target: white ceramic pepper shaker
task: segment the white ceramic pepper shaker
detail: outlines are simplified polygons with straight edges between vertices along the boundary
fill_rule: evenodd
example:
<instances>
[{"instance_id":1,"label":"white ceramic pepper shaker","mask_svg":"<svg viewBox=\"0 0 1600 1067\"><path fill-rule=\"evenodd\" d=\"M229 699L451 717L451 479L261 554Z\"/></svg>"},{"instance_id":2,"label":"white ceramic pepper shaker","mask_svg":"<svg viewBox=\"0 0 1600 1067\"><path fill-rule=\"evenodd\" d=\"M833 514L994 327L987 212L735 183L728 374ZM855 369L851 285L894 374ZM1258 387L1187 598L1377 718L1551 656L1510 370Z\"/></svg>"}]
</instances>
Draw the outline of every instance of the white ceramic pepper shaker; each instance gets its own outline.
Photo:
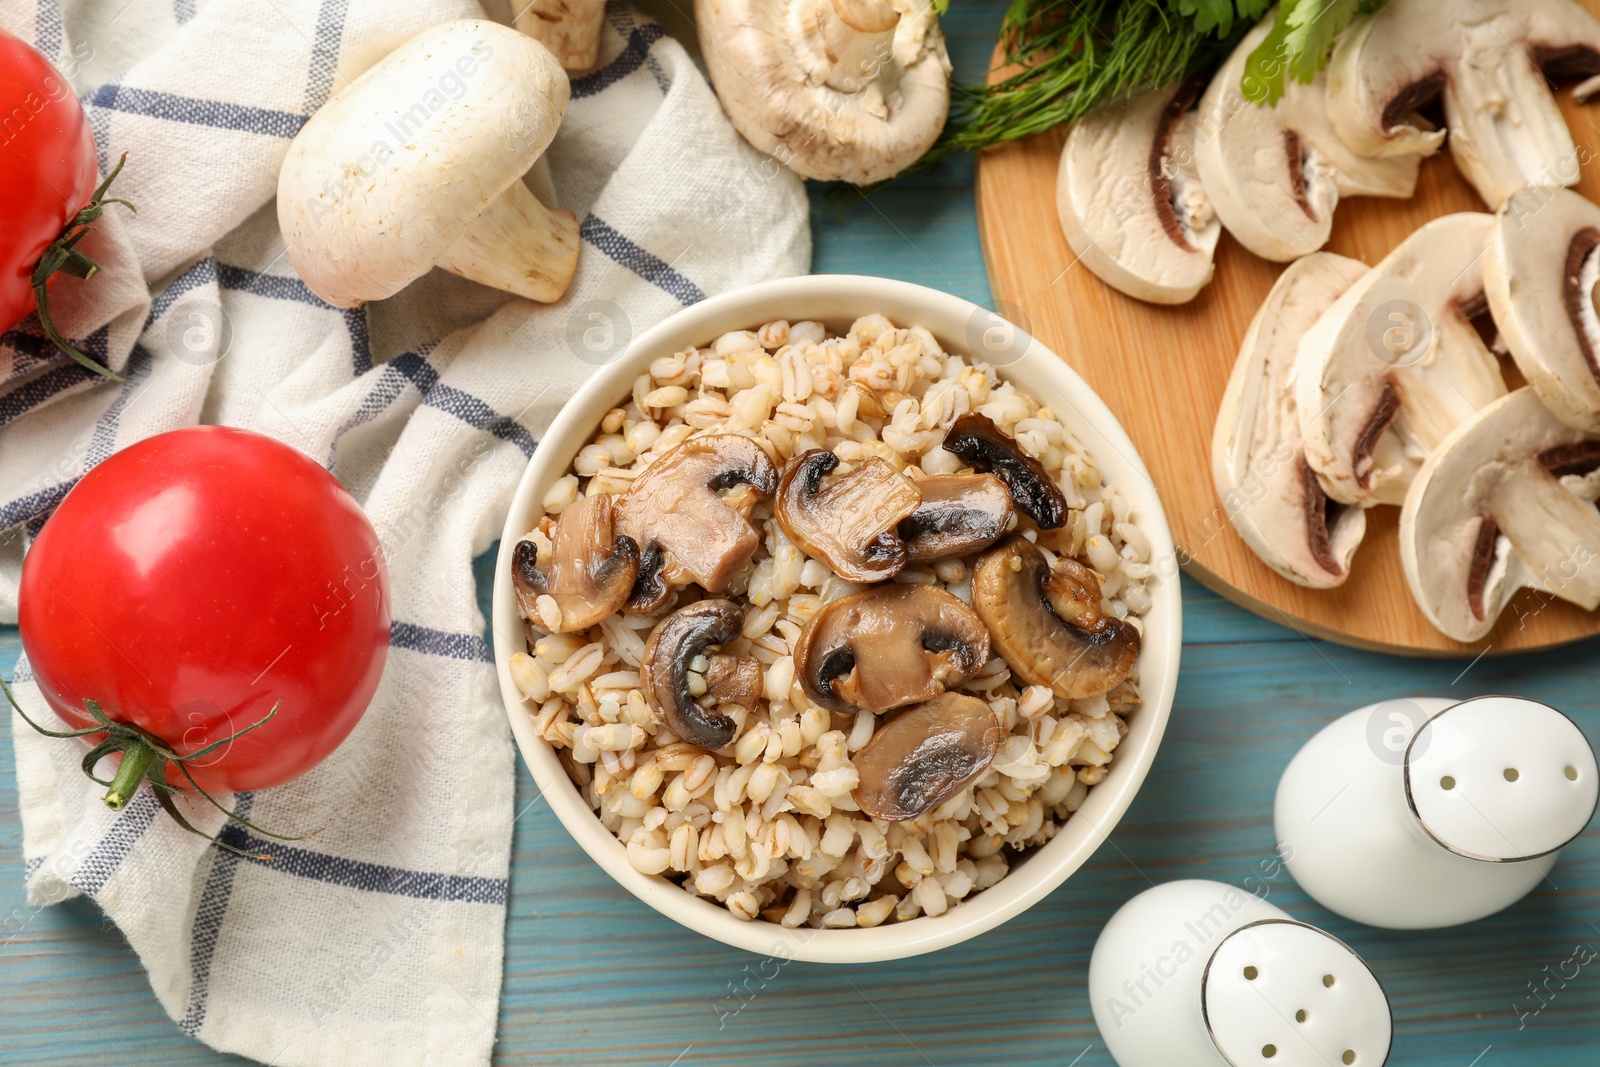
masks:
<instances>
[{"instance_id":1,"label":"white ceramic pepper shaker","mask_svg":"<svg viewBox=\"0 0 1600 1067\"><path fill-rule=\"evenodd\" d=\"M1354 950L1330 935L1296 920L1262 899L1231 885L1188 879L1152 888L1129 901L1110 919L1094 947L1089 970L1089 991L1097 1026L1119 1067L1326 1067L1337 1064L1382 1067L1389 1055L1393 1026L1388 1000L1376 976Z\"/></svg>"},{"instance_id":2,"label":"white ceramic pepper shaker","mask_svg":"<svg viewBox=\"0 0 1600 1067\"><path fill-rule=\"evenodd\" d=\"M1589 825L1600 793L1595 753L1577 726L1560 711L1536 701L1509 696L1485 696L1458 702L1429 697L1389 701L1361 708L1335 721L1310 740L1288 765L1277 790L1275 823L1285 860L1298 885L1328 909L1358 922L1396 929L1436 928L1474 921L1510 906L1536 887L1554 865L1560 850Z\"/></svg>"}]
</instances>

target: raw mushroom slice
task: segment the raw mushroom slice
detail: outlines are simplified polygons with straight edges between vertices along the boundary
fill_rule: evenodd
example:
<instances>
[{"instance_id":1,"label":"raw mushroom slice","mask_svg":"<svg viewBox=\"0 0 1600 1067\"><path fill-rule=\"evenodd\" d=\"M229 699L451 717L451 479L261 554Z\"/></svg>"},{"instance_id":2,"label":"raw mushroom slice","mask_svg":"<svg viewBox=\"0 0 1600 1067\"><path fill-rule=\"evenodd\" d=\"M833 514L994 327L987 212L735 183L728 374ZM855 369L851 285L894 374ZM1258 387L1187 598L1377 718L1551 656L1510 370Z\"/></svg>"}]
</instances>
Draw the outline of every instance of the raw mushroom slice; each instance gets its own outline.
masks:
<instances>
[{"instance_id":1,"label":"raw mushroom slice","mask_svg":"<svg viewBox=\"0 0 1600 1067\"><path fill-rule=\"evenodd\" d=\"M519 607L526 619L553 632L584 631L621 608L630 594L639 565L639 551L634 539L614 533L613 496L598 494L577 500L561 512L551 531L552 556L548 568L539 569L537 546L530 540L519 541L513 553L513 582ZM539 604L548 597L559 617L554 626Z\"/></svg>"},{"instance_id":2,"label":"raw mushroom slice","mask_svg":"<svg viewBox=\"0 0 1600 1067\"><path fill-rule=\"evenodd\" d=\"M644 698L679 739L708 750L720 749L732 741L738 729L738 719L720 708L724 703L754 709L761 693L761 668L756 660L717 653L715 649L739 636L745 609L727 599L702 600L676 611L657 624L646 643L641 664L641 688Z\"/></svg>"},{"instance_id":3,"label":"raw mushroom slice","mask_svg":"<svg viewBox=\"0 0 1600 1067\"><path fill-rule=\"evenodd\" d=\"M1025 454L1017 443L987 416L972 411L957 418L946 435L943 447L977 470L995 473L1006 486L1017 509L1033 519L1038 528L1046 530L1058 528L1066 522L1069 510L1065 497L1038 460Z\"/></svg>"},{"instance_id":4,"label":"raw mushroom slice","mask_svg":"<svg viewBox=\"0 0 1600 1067\"><path fill-rule=\"evenodd\" d=\"M759 544L759 536L747 519L760 496L772 494L777 482L776 468L759 443L741 435L726 433L692 437L650 464L618 499L616 523L619 531L634 539L649 557L652 545L660 548L660 572L651 572L635 603L658 608L666 597L666 589L694 582L713 593L722 592L733 572L751 558ZM750 487L732 504L719 493L739 486Z\"/></svg>"},{"instance_id":5,"label":"raw mushroom slice","mask_svg":"<svg viewBox=\"0 0 1600 1067\"><path fill-rule=\"evenodd\" d=\"M860 780L853 794L860 809L872 818L893 822L915 819L939 806L977 780L993 761L1006 730L988 702L967 694L947 693L902 712L876 732L868 744L852 758Z\"/></svg>"},{"instance_id":6,"label":"raw mushroom slice","mask_svg":"<svg viewBox=\"0 0 1600 1067\"><path fill-rule=\"evenodd\" d=\"M1248 546L1273 570L1299 585L1327 589L1342 584L1366 530L1366 510L1330 501L1305 456L1291 378L1300 339L1345 290L1368 271L1365 263L1320 251L1287 266L1257 313L1244 339L1221 404L1212 442L1212 476L1225 513Z\"/></svg>"},{"instance_id":7,"label":"raw mushroom slice","mask_svg":"<svg viewBox=\"0 0 1600 1067\"><path fill-rule=\"evenodd\" d=\"M600 40L605 20L605 0L513 0L515 28L546 46L566 70L578 72L591 70L597 64Z\"/></svg>"},{"instance_id":8,"label":"raw mushroom slice","mask_svg":"<svg viewBox=\"0 0 1600 1067\"><path fill-rule=\"evenodd\" d=\"M1329 497L1344 504L1400 503L1420 464L1448 433L1506 392L1501 370L1472 320L1484 310L1482 256L1494 224L1492 215L1462 212L1438 218L1420 228L1344 292L1302 338L1293 372L1296 406L1306 456Z\"/></svg>"},{"instance_id":9,"label":"raw mushroom slice","mask_svg":"<svg viewBox=\"0 0 1600 1067\"><path fill-rule=\"evenodd\" d=\"M1368 158L1351 151L1337 135L1329 119L1323 75L1308 85L1286 76L1282 98L1270 107L1246 101L1240 86L1247 84L1247 60L1273 29L1275 14L1262 19L1240 43L1213 78L1199 106L1194 137L1198 177L1222 225L1250 251L1272 261L1289 261L1318 250L1328 241L1336 208L1342 196L1410 197L1415 189L1421 154Z\"/></svg>"},{"instance_id":10,"label":"raw mushroom slice","mask_svg":"<svg viewBox=\"0 0 1600 1067\"><path fill-rule=\"evenodd\" d=\"M1061 557L1053 568L1040 548L1021 536L1014 536L980 557L973 574L973 607L991 634L995 651L1004 658L1013 673L1030 684L1046 686L1063 699L1077 699L1107 693L1131 674L1141 647L1140 633L1132 624L1100 611L1101 589L1095 574L1077 562Z\"/></svg>"},{"instance_id":11,"label":"raw mushroom slice","mask_svg":"<svg viewBox=\"0 0 1600 1067\"><path fill-rule=\"evenodd\" d=\"M1595 301L1596 284L1600 281L1600 207L1573 191L1530 187L1511 196L1500 210L1484 266L1485 292L1499 332L1517 365L1547 407L1570 426L1593 432L1600 431L1600 324Z\"/></svg>"},{"instance_id":12,"label":"raw mushroom slice","mask_svg":"<svg viewBox=\"0 0 1600 1067\"><path fill-rule=\"evenodd\" d=\"M1066 239L1079 260L1105 283L1134 298L1161 304L1179 304L1191 300L1213 277L1213 253L1222 230L1194 168L1195 115L1192 109L1204 83L1195 80L1103 106L1073 124L1068 133L1058 169L1056 196L1058 214Z\"/></svg>"},{"instance_id":13,"label":"raw mushroom slice","mask_svg":"<svg viewBox=\"0 0 1600 1067\"><path fill-rule=\"evenodd\" d=\"M735 128L752 145L805 178L867 184L891 178L918 159L936 141L948 114L950 65L932 2L915 0L696 0L695 11L701 48L712 83Z\"/></svg>"},{"instance_id":14,"label":"raw mushroom slice","mask_svg":"<svg viewBox=\"0 0 1600 1067\"><path fill-rule=\"evenodd\" d=\"M575 269L580 241L574 212L547 210L521 180L554 137L571 94L567 76L546 48L527 36L493 22L472 20L444 23L415 36L337 93L302 126L287 150L278 181L277 210L289 260L312 291L335 307L353 307L390 296L436 266L482 284L548 304L561 298ZM461 82L461 93L447 98L434 88L443 79Z\"/></svg>"},{"instance_id":15,"label":"raw mushroom slice","mask_svg":"<svg viewBox=\"0 0 1600 1067\"><path fill-rule=\"evenodd\" d=\"M905 565L908 550L895 530L900 521L915 512L922 498L915 484L880 457L870 457L846 474L827 476L839 466L839 458L831 451L816 449L802 454L788 468L779 487L774 514L782 528L804 551L822 560L841 578L861 585L890 578Z\"/></svg>"},{"instance_id":16,"label":"raw mushroom slice","mask_svg":"<svg viewBox=\"0 0 1600 1067\"><path fill-rule=\"evenodd\" d=\"M1012 517L1012 498L999 478L991 474L929 476L915 482L922 501L913 513L898 524L898 535L907 547L909 562L932 562L968 554L987 547L1005 533Z\"/></svg>"},{"instance_id":17,"label":"raw mushroom slice","mask_svg":"<svg viewBox=\"0 0 1600 1067\"><path fill-rule=\"evenodd\" d=\"M838 712L870 711L877 713L932 698L975 674L989 658L990 635L973 609L948 591L926 584L884 584L828 603L806 624L795 650L796 672L806 695L817 705Z\"/></svg>"},{"instance_id":18,"label":"raw mushroom slice","mask_svg":"<svg viewBox=\"0 0 1600 1067\"><path fill-rule=\"evenodd\" d=\"M1600 489L1600 438L1569 427L1543 406L1533 388L1522 388L1493 403L1450 435L1424 464L1406 498L1400 521L1401 558L1411 591L1428 620L1449 638L1468 643L1486 636L1518 588L1532 586L1591 611L1600 606L1600 513L1592 503Z\"/></svg>"},{"instance_id":19,"label":"raw mushroom slice","mask_svg":"<svg viewBox=\"0 0 1600 1067\"><path fill-rule=\"evenodd\" d=\"M1573 0L1392 0L1374 14L1351 25L1336 46L1328 72L1328 109L1340 137L1356 151L1370 156L1436 152L1446 134L1412 120L1416 109L1442 93L1450 149L1458 168L1492 209L1525 185L1575 185L1580 170L1576 150L1547 78L1581 78L1600 73L1600 23Z\"/></svg>"}]
</instances>

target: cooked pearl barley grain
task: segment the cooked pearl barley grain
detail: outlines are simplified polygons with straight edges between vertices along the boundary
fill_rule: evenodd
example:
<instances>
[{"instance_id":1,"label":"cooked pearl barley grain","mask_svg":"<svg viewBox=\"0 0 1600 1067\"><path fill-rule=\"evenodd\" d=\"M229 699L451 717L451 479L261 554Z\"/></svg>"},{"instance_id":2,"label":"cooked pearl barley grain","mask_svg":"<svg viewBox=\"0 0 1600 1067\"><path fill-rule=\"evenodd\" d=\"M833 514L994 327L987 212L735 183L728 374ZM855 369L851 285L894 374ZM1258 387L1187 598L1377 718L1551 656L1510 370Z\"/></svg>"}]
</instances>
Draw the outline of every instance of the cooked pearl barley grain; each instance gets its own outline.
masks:
<instances>
[{"instance_id":1,"label":"cooked pearl barley grain","mask_svg":"<svg viewBox=\"0 0 1600 1067\"><path fill-rule=\"evenodd\" d=\"M1107 694L1073 701L1020 681L997 654L956 689L987 701L1006 733L991 764L971 785L914 820L891 823L868 818L853 799L861 778L853 761L894 714L835 713L809 702L797 677L796 650L805 624L825 605L861 590L797 546L774 519L771 496L756 501L749 518L762 543L720 594L746 608L738 633L720 651L759 664L762 683L752 708L724 705L739 727L730 745L711 753L678 739L645 700L640 680L646 640L665 613L705 594L685 586L658 616L617 613L584 633L548 634L545 618L530 619L529 653L513 655L511 672L539 735L563 753L563 763L603 824L623 841L631 865L719 903L740 919L819 928L863 928L946 912L1000 881L1024 853L1049 841L1101 780L1139 702L1137 669ZM757 440L779 471L808 449L832 449L846 470L880 457L911 479L968 472L962 460L941 446L953 421L973 411L988 417L1044 468L1073 509L1060 529L1040 532L1026 516L1013 516L1012 527L1054 558L1068 556L1099 573L1103 612L1140 626L1156 581L1149 540L1128 503L1107 486L1068 425L987 367L942 350L928 331L871 315L834 337L819 323L776 321L655 360L542 500L550 517L584 496L625 491L637 475L692 436L732 432ZM974 554L904 567L891 581L937 585L970 603ZM687 665L690 691L705 691L712 660L703 655ZM530 535L545 566L552 552L548 518ZM723 495L736 503L749 487L736 487Z\"/></svg>"}]
</instances>

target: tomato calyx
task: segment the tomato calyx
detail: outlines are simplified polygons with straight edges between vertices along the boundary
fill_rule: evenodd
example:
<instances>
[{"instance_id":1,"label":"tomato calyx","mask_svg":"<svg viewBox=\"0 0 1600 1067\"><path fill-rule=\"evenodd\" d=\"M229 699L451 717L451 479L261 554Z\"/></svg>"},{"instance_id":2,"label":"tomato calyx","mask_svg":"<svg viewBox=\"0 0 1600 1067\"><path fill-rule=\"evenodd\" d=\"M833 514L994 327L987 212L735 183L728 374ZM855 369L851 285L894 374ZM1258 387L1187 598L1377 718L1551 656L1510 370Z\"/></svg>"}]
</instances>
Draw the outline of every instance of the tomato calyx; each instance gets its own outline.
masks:
<instances>
[{"instance_id":1,"label":"tomato calyx","mask_svg":"<svg viewBox=\"0 0 1600 1067\"><path fill-rule=\"evenodd\" d=\"M105 194L125 163L125 152L115 167L95 190L88 204L67 224L36 265L30 279L41 326L49 340L59 349L89 370L117 382L125 380L68 341L55 327L49 311L48 281L55 273L62 273L86 280L99 271L98 265L77 247L103 214L106 204L120 204L136 212L135 206L125 199L107 198Z\"/></svg>"},{"instance_id":2,"label":"tomato calyx","mask_svg":"<svg viewBox=\"0 0 1600 1067\"><path fill-rule=\"evenodd\" d=\"M35 722L19 705L6 681L0 676L0 690L17 713L34 731L51 738L80 738L101 733L107 736L83 757L82 770L92 780L108 788L102 800L112 811L121 811L143 783L148 783L162 809L184 829L207 839L221 847L253 860L272 861L271 854L246 852L192 826L171 798L175 788L166 779L168 764L174 765L197 793L229 819L267 837L283 841L305 840L320 831L290 837L265 830L224 806L198 785L186 764L213 753L275 718L281 702L275 704L264 717L236 732L186 755L177 755L153 734L136 726L111 719L96 700L84 699L84 707L98 725L70 731L51 731ZM114 752L121 752L122 760L112 780L100 778L93 771L101 759Z\"/></svg>"}]
</instances>

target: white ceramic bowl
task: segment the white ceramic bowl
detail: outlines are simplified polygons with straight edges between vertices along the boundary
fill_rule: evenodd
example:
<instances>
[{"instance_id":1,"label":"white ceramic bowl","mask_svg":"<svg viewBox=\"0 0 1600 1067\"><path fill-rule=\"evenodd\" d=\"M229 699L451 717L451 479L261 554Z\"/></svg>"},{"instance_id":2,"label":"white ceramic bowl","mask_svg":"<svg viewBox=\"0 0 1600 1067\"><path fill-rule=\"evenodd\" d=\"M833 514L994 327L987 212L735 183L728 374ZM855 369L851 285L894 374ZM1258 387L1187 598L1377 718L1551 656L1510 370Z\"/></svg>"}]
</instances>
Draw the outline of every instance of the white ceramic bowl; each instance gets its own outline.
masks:
<instances>
[{"instance_id":1,"label":"white ceramic bowl","mask_svg":"<svg viewBox=\"0 0 1600 1067\"><path fill-rule=\"evenodd\" d=\"M909 283L860 276L816 275L761 284L709 299L681 311L636 338L622 357L597 371L552 421L523 475L506 521L496 571L493 605L496 667L510 726L544 800L574 838L610 876L659 913L715 940L764 955L829 963L868 963L922 954L963 941L1007 921L1046 896L1086 862L1126 811L1153 762L1170 713L1181 650L1181 607L1175 554L1163 509L1133 445L1106 406L1078 375L1051 351L985 309L951 295ZM1069 425L1097 463L1106 482L1133 503L1135 521L1149 537L1157 570L1153 606L1145 616L1140 671L1143 705L1128 719L1129 733L1115 752L1109 773L1052 841L1032 853L995 886L976 894L944 914L864 929L791 930L763 921L743 922L719 905L631 867L623 844L603 826L566 774L553 748L535 733L528 708L509 674L512 651L500 636L527 633L515 605L510 564L514 543L536 523L547 487L564 474L605 413L629 397L633 379L654 359L740 329L752 329L774 319L822 321L833 332L843 332L856 317L879 312L900 326L923 325L949 350L1004 364L999 373L1049 406Z\"/></svg>"}]
</instances>

